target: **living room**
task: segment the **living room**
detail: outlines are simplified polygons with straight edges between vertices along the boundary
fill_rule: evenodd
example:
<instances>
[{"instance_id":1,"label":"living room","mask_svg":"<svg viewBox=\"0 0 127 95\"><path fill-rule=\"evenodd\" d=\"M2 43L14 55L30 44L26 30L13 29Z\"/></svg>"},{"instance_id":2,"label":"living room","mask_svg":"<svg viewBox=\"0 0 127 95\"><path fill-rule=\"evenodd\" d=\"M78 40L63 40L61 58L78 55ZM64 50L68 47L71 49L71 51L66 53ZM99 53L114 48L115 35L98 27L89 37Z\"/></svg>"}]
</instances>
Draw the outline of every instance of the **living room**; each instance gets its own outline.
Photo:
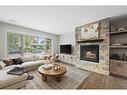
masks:
<instances>
[{"instance_id":1,"label":"living room","mask_svg":"<svg viewBox=\"0 0 127 95\"><path fill-rule=\"evenodd\" d=\"M126 89L127 87L127 50L127 44L126 40L127 32L127 13L126 15L127 6L0 6L0 63L0 89L5 90L5 89L26 90L32 90L63 89L69 89L74 90L78 89L82 90L87 89Z\"/></svg>"}]
</instances>

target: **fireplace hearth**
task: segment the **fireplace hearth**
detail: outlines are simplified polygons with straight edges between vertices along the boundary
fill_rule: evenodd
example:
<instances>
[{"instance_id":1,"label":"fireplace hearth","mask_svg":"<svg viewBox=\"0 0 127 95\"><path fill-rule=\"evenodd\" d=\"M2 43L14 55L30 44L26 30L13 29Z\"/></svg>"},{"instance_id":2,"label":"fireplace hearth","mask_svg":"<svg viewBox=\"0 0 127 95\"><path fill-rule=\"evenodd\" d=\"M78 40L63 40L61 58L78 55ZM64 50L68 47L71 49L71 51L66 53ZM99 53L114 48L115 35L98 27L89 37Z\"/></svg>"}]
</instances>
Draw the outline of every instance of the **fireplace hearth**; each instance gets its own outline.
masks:
<instances>
[{"instance_id":1,"label":"fireplace hearth","mask_svg":"<svg viewBox=\"0 0 127 95\"><path fill-rule=\"evenodd\" d=\"M99 63L99 45L81 45L80 48L80 60L88 61L95 62Z\"/></svg>"}]
</instances>

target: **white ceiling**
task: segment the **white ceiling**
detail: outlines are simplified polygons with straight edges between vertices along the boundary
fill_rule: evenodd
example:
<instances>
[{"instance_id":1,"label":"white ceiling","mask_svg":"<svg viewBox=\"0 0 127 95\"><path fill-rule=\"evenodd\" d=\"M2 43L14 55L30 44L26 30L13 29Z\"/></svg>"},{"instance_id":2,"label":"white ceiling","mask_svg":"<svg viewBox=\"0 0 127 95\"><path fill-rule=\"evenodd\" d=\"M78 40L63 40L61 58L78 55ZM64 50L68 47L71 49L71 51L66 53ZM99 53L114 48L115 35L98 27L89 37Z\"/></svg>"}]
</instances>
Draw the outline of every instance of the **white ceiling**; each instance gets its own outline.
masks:
<instances>
[{"instance_id":1,"label":"white ceiling","mask_svg":"<svg viewBox=\"0 0 127 95\"><path fill-rule=\"evenodd\" d=\"M74 32L75 27L90 22L102 19L108 17L120 15L125 14L127 13L127 6L0 6L0 21L4 21L5 22L10 23L27 27L43 31L56 34L64 34L70 32Z\"/></svg>"}]
</instances>

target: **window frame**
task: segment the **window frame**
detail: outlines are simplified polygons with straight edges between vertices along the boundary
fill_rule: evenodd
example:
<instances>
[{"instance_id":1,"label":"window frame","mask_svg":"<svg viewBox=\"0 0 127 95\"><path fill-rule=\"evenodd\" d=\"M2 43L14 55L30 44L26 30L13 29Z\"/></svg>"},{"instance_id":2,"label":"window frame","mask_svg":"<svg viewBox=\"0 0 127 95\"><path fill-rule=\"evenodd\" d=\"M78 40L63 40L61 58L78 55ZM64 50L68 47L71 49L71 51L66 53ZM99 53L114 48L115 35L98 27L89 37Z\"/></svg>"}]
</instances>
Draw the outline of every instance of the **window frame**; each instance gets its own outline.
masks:
<instances>
[{"instance_id":1,"label":"window frame","mask_svg":"<svg viewBox=\"0 0 127 95\"><path fill-rule=\"evenodd\" d=\"M5 41L6 45L5 43L6 50L5 51L5 55L7 58L9 54L8 53L8 38L7 33L15 33L23 35L22 36L26 35L31 36L37 37L41 37L45 39L47 38L51 39L51 54L53 54L53 39L54 38L40 35L38 34L40 33L36 34L32 33L28 33L20 31L18 31L10 29L5 29L5 34L6 38L5 36ZM22 47L22 52L21 56L24 56L24 49L23 51L24 47L24 37L23 37L22 38L22 44L23 42ZM45 47L44 53L46 54L46 44Z\"/></svg>"}]
</instances>

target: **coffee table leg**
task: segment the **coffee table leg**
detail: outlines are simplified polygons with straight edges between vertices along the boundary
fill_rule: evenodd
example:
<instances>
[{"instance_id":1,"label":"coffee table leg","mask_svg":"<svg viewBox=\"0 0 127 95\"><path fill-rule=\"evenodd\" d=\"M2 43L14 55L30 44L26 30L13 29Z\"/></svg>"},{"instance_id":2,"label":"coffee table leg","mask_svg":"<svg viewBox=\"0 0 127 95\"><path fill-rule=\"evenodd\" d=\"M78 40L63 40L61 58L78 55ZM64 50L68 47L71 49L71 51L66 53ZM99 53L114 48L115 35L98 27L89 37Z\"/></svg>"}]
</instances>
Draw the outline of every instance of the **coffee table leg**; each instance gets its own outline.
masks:
<instances>
[{"instance_id":1,"label":"coffee table leg","mask_svg":"<svg viewBox=\"0 0 127 95\"><path fill-rule=\"evenodd\" d=\"M42 80L45 81L47 80L47 76L43 75L42 76Z\"/></svg>"},{"instance_id":2,"label":"coffee table leg","mask_svg":"<svg viewBox=\"0 0 127 95\"><path fill-rule=\"evenodd\" d=\"M62 79L62 76L58 76L57 78L56 76L56 79L59 83Z\"/></svg>"}]
</instances>

